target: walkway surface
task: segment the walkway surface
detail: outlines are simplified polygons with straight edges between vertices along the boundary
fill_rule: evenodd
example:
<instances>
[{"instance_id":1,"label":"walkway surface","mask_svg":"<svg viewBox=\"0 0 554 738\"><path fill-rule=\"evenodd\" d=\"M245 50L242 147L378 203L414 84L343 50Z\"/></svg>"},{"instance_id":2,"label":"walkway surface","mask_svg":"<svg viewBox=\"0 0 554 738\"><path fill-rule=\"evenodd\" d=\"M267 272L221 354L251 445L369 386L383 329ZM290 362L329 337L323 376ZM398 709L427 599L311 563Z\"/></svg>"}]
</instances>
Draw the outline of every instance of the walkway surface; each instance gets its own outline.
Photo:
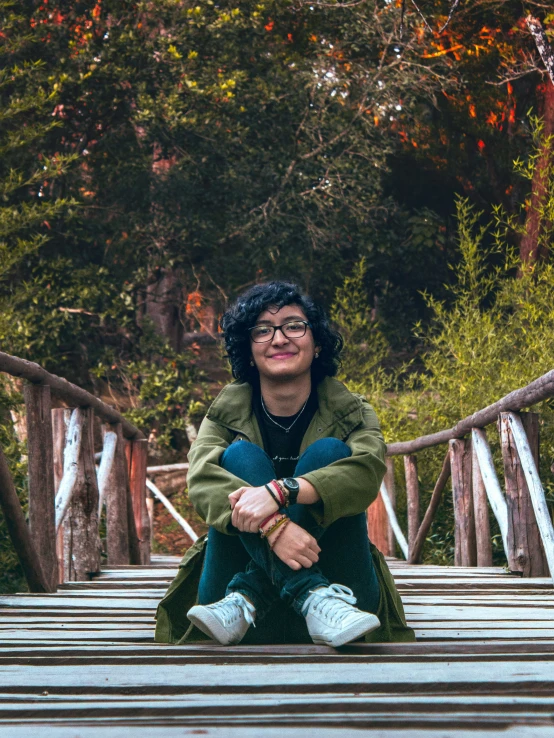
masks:
<instances>
[{"instance_id":1,"label":"walkway surface","mask_svg":"<svg viewBox=\"0 0 554 738\"><path fill-rule=\"evenodd\" d=\"M498 568L476 569L421 566L409 567L397 561L389 562L419 642L413 644L353 645L337 651L321 646L224 647L208 644L181 647L153 644L153 616L156 605L176 571L178 559L157 556L150 567L108 568L90 582L66 584L57 594L0 596L0 734L8 738L115 738L126 736L154 738L201 735L222 738L261 738L364 736L379 738L470 736L517 738L554 736L554 592L549 579L521 579Z\"/></svg>"}]
</instances>

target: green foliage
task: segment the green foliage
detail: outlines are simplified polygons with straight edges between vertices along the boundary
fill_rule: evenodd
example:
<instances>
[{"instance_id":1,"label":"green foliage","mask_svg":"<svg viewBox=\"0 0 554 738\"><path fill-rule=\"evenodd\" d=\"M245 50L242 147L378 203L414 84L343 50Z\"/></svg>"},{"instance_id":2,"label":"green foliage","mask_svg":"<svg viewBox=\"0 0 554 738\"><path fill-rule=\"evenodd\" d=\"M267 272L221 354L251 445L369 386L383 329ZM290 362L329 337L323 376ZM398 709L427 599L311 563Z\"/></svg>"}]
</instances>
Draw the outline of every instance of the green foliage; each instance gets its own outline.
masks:
<instances>
[{"instance_id":1,"label":"green foliage","mask_svg":"<svg viewBox=\"0 0 554 738\"><path fill-rule=\"evenodd\" d=\"M367 271L366 261L363 257L355 267L351 275L346 277L341 287L337 289L330 316L332 321L339 325L345 342L341 366L341 378L348 378L349 387L353 391L371 394L376 390L381 392L387 384L388 377L383 368L383 364L390 350L387 342L382 334L369 306L365 306L367 291L364 283Z\"/></svg>"},{"instance_id":2,"label":"green foliage","mask_svg":"<svg viewBox=\"0 0 554 738\"><path fill-rule=\"evenodd\" d=\"M379 341L359 363L346 361L342 377L353 390L363 387L377 409L387 441L406 440L451 427L459 420L492 403L516 388L524 386L554 367L554 263L544 262L531 266L520 263L509 245L501 239L502 227L493 232L492 247L485 246L485 237L491 227L480 225L481 217L466 200L457 202L459 260L454 267L455 281L448 288L449 300L441 302L427 294L425 298L434 318L429 327L418 326L419 337L426 348L421 357L421 370L408 372L403 368L384 374L375 368L382 359L382 345ZM453 521L450 501L442 508L433 528L426 560L442 563L451 562L453 555ZM550 499L554 502L554 486L549 467L554 454L554 403L550 399L533 408L541 415L542 459L541 475ZM367 326L367 309L349 301L345 294L354 282L360 283L360 268L338 294L333 313L346 334L354 326ZM422 504L427 504L446 450L444 446L419 453L419 472L423 487ZM502 561L501 543L497 534L494 540L498 560ZM498 449L493 428L489 434L493 448ZM404 513L405 499L400 497L400 513Z\"/></svg>"},{"instance_id":3,"label":"green foliage","mask_svg":"<svg viewBox=\"0 0 554 738\"><path fill-rule=\"evenodd\" d=\"M112 399L129 420L143 430L149 439L149 451L151 455L165 456L169 453L178 451L188 445L187 426L200 420L207 409L209 395L202 372L197 369L197 355L191 350L178 353L173 351L156 336L150 326L145 326L146 330L134 352L134 358L123 361L107 354L92 372L97 378L106 382Z\"/></svg>"}]
</instances>

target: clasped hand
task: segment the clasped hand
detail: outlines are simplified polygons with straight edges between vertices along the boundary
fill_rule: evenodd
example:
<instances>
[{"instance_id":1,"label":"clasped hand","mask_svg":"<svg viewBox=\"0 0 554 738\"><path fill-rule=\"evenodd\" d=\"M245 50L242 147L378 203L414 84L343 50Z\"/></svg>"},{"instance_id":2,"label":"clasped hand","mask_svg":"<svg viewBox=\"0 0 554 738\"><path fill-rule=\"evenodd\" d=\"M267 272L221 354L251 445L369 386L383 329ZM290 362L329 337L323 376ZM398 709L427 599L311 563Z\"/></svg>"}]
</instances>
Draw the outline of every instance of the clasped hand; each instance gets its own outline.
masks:
<instances>
[{"instance_id":1,"label":"clasped hand","mask_svg":"<svg viewBox=\"0 0 554 738\"><path fill-rule=\"evenodd\" d=\"M240 531L253 533L257 532L261 522L278 510L278 506L264 486L260 487L242 487L229 495L229 499L232 511L232 524ZM273 550L276 555L293 570L298 570L303 567L308 568L318 561L321 550L315 538L301 527L291 521L279 537ZM278 530L272 535L277 536Z\"/></svg>"},{"instance_id":2,"label":"clasped hand","mask_svg":"<svg viewBox=\"0 0 554 738\"><path fill-rule=\"evenodd\" d=\"M232 524L239 530L243 532L257 532L260 525L267 517L278 510L278 506L276 502L270 495L265 487L242 487L229 495L229 499L232 511Z\"/></svg>"}]
</instances>

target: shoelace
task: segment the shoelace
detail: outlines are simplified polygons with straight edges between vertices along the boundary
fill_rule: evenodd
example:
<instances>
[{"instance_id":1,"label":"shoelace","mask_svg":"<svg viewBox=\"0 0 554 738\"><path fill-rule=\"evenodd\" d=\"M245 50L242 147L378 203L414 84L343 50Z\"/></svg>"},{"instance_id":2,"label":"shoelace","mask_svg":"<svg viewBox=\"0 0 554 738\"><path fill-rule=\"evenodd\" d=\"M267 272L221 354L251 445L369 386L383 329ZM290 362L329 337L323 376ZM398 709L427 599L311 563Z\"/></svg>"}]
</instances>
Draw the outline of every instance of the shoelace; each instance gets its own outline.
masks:
<instances>
[{"instance_id":1,"label":"shoelace","mask_svg":"<svg viewBox=\"0 0 554 738\"><path fill-rule=\"evenodd\" d=\"M330 586L311 591L309 596L304 604L303 612L307 613L312 603L314 603L314 611L319 613L331 622L339 620L341 615L347 610L346 614L351 612L349 605L355 605L357 600L351 589L343 585L337 584L331 584Z\"/></svg>"},{"instance_id":2,"label":"shoelace","mask_svg":"<svg viewBox=\"0 0 554 738\"><path fill-rule=\"evenodd\" d=\"M239 593L234 592L229 595L219 602L209 606L220 613L226 626L230 625L236 615L236 607L241 610L247 623L255 627L254 616L256 612L255 606Z\"/></svg>"}]
</instances>

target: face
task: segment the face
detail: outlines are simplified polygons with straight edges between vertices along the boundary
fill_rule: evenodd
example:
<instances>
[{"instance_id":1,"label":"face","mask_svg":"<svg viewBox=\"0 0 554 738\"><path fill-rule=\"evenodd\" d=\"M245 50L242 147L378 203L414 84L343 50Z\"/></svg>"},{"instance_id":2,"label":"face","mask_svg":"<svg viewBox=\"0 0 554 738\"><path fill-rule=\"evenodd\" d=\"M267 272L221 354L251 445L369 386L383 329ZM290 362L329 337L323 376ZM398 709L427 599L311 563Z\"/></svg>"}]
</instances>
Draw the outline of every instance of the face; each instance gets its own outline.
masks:
<instances>
[{"instance_id":1,"label":"face","mask_svg":"<svg viewBox=\"0 0 554 738\"><path fill-rule=\"evenodd\" d=\"M315 355L316 348L311 330L308 326L305 334L300 337L286 337L280 329L276 331L272 340L262 343L251 342L252 358L261 376L276 380L294 379L310 371L310 367ZM307 320L305 313L298 305L288 305L279 309L270 307L259 315L255 325L279 326L289 321L302 320Z\"/></svg>"}]
</instances>

